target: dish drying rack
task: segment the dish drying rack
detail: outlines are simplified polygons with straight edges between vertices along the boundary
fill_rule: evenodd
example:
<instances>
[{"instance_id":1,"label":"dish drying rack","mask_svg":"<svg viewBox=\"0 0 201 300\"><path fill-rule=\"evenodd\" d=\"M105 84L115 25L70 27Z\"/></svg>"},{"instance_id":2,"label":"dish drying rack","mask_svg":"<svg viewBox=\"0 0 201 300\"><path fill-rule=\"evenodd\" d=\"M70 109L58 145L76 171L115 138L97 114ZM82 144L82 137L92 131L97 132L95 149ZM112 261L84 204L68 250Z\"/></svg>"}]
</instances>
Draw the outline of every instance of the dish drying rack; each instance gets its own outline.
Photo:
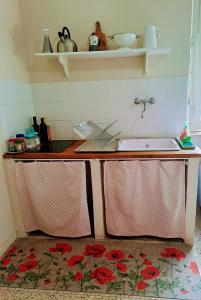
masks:
<instances>
[{"instance_id":1,"label":"dish drying rack","mask_svg":"<svg viewBox=\"0 0 201 300\"><path fill-rule=\"evenodd\" d=\"M74 151L79 152L113 152L117 150L117 143L119 143L115 140L117 136L122 132L120 131L116 132L115 133L113 128L111 127L118 121L116 120L112 121L114 122L108 123L100 123L98 124L90 120L90 121L85 122L81 123L77 126L74 127L74 133L75 133L82 139L88 140L80 146Z\"/></svg>"}]
</instances>

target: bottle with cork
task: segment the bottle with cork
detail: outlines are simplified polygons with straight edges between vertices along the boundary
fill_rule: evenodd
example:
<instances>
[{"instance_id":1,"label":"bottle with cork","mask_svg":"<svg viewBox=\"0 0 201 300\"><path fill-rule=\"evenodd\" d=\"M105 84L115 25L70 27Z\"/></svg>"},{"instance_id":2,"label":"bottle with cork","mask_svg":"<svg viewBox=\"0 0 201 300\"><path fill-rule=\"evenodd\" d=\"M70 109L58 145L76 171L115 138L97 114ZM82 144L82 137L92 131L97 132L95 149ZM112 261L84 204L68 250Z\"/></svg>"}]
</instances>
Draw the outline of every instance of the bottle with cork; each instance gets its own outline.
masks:
<instances>
[{"instance_id":1,"label":"bottle with cork","mask_svg":"<svg viewBox=\"0 0 201 300\"><path fill-rule=\"evenodd\" d=\"M102 51L107 50L107 41L106 36L101 30L100 22L98 20L95 24L96 27L95 34L99 39L99 44L97 48L98 51Z\"/></svg>"}]
</instances>

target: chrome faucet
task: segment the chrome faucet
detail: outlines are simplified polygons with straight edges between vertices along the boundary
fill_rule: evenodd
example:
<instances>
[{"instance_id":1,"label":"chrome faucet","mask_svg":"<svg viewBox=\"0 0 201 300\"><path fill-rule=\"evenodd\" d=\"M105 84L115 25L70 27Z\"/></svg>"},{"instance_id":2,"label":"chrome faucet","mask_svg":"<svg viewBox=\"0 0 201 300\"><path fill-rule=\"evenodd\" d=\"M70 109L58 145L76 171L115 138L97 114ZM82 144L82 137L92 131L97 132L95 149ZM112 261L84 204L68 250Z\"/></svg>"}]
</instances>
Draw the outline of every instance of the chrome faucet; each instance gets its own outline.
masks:
<instances>
[{"instance_id":1,"label":"chrome faucet","mask_svg":"<svg viewBox=\"0 0 201 300\"><path fill-rule=\"evenodd\" d=\"M141 115L141 119L144 118L144 113L146 110L146 104L152 104L156 103L156 99L153 97L146 99L142 99L136 98L133 100L134 104L139 105L139 104L143 104L144 107L142 112Z\"/></svg>"}]
</instances>

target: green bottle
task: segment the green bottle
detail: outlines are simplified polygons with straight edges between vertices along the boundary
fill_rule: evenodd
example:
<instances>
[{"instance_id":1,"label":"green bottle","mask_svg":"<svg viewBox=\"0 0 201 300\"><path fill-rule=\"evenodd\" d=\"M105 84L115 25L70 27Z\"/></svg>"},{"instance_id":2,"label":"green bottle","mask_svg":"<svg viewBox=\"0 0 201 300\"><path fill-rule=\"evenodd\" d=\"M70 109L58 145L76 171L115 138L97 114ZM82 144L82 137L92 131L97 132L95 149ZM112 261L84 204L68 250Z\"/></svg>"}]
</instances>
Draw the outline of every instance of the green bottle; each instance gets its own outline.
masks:
<instances>
[{"instance_id":1,"label":"green bottle","mask_svg":"<svg viewBox=\"0 0 201 300\"><path fill-rule=\"evenodd\" d=\"M192 144L192 139L190 133L190 131L189 122L187 121L184 122L184 127L187 133L187 134L182 141L184 143L188 143Z\"/></svg>"}]
</instances>

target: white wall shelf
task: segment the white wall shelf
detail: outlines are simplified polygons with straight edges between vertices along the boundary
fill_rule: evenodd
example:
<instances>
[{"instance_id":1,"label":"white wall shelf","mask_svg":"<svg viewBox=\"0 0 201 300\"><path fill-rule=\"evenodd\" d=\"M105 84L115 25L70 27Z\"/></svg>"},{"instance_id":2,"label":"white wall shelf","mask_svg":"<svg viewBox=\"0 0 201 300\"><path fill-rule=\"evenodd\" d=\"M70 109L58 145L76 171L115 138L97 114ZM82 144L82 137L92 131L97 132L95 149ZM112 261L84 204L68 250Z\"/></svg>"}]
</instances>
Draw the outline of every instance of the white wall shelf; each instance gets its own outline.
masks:
<instances>
[{"instance_id":1,"label":"white wall shelf","mask_svg":"<svg viewBox=\"0 0 201 300\"><path fill-rule=\"evenodd\" d=\"M90 59L97 58L95 59L104 58L122 58L131 57L144 56L145 60L144 61L144 75L148 74L149 60L151 56L157 56L166 55L172 50L169 48L161 48L151 49L141 48L138 48L134 49L115 50L99 51L92 51L74 52L52 53L35 53L35 56L50 58L52 58L56 57L59 61L62 66L63 66L66 77L68 78L70 77L69 70L69 63L68 65L69 60L82 59Z\"/></svg>"}]
</instances>

